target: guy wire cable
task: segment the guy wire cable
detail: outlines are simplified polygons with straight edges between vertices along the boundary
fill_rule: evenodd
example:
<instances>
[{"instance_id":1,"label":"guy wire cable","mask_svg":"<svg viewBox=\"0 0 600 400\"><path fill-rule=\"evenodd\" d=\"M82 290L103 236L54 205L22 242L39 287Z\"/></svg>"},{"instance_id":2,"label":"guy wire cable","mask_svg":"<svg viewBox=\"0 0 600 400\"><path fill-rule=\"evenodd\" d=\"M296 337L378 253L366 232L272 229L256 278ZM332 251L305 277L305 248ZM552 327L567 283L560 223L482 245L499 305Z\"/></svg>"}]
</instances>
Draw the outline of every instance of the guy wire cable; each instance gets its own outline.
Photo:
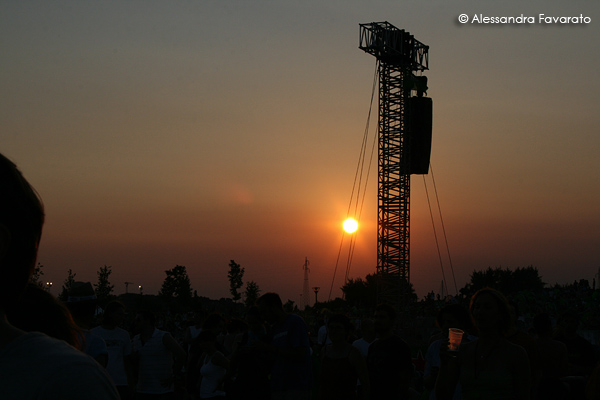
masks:
<instances>
[{"instance_id":1,"label":"guy wire cable","mask_svg":"<svg viewBox=\"0 0 600 400\"><path fill-rule=\"evenodd\" d=\"M360 151L359 158L355 175L351 196L347 213L347 217L349 217L352 205L355 189L357 192L357 204L360 193L360 182L362 182L362 172L364 168L364 161L368 136L370 120L372 112L374 95L376 86L379 67L379 65L377 61L374 75L372 89L370 105L367 120ZM345 233L343 231L334 271L329 293L328 301L331 300L331 295L333 288L343 243ZM356 189L358 176L360 171L359 187Z\"/></svg>"}]
</instances>

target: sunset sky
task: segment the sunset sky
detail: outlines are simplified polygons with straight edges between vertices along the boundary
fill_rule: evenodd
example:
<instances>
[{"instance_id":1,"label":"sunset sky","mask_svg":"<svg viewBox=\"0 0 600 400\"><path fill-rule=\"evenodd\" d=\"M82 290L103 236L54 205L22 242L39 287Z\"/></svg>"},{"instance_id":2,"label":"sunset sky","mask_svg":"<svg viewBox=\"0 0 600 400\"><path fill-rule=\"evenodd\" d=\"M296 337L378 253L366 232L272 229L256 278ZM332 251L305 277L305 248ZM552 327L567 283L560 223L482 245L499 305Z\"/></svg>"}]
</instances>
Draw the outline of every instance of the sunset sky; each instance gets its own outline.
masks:
<instances>
[{"instance_id":1,"label":"sunset sky","mask_svg":"<svg viewBox=\"0 0 600 400\"><path fill-rule=\"evenodd\" d=\"M592 281L600 265L600 2L551 0L522 2L345 0L265 1L21 1L3 0L0 5L0 151L17 163L44 200L47 218L38 261L44 265L45 280L52 281L57 295L70 267L78 280L96 281L99 267L110 265L116 294L125 292L125 281L144 287L144 293L157 293L168 269L184 264L197 294L213 298L229 297L227 274L230 259L245 267L244 281L255 280L263 292L276 291L302 305L304 259L310 260L309 286L320 286L319 300L326 300L332 280L370 104L375 58L358 49L359 23L388 21L430 46L428 78L434 113L431 162L458 289L464 286L474 269L536 266L546 283L567 283L584 278ZM422 175L412 176L411 280L419 296L440 289L442 274ZM376 270L376 165L372 166L350 277L362 277ZM534 24L482 24L469 22L479 14L490 17L534 17ZM436 203L432 204L446 279L452 277ZM539 22L539 15L590 17L589 24L561 24ZM332 297L341 295L347 251L343 246ZM431 174L424 176L432 203L435 198ZM462 13L470 19L464 25L457 21ZM371 135L375 135L376 116L371 119Z\"/></svg>"}]
</instances>

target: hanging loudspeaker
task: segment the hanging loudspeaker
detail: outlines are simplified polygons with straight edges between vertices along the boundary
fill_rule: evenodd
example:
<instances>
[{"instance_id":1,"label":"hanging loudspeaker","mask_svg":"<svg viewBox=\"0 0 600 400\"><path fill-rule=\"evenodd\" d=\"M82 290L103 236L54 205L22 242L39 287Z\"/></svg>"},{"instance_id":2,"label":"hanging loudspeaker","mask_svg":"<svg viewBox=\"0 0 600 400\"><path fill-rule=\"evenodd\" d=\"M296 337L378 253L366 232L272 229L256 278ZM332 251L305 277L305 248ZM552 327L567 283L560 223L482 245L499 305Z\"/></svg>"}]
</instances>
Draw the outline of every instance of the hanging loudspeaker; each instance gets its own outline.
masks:
<instances>
[{"instance_id":1,"label":"hanging loudspeaker","mask_svg":"<svg viewBox=\"0 0 600 400\"><path fill-rule=\"evenodd\" d=\"M409 112L408 147L410 154L410 174L428 174L430 159L432 140L432 99L427 97L410 97L408 103Z\"/></svg>"}]
</instances>

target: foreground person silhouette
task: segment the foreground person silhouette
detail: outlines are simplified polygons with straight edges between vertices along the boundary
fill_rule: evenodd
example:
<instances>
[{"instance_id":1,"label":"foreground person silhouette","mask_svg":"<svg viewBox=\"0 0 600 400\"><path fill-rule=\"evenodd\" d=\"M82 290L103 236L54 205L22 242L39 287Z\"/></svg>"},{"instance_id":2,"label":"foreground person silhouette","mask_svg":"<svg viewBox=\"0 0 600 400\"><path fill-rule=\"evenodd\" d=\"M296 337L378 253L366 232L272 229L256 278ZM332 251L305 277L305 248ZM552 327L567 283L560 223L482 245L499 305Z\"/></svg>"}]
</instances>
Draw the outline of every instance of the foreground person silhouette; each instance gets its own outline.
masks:
<instances>
[{"instance_id":1,"label":"foreground person silhouette","mask_svg":"<svg viewBox=\"0 0 600 400\"><path fill-rule=\"evenodd\" d=\"M273 357L273 364L271 374L271 400L310 400L313 381L313 376L308 329L303 319L295 314L285 312L280 296L275 293L265 293L256 301L261 316L267 323L271 324L270 331L271 340L269 346L259 341L255 345L261 348Z\"/></svg>"},{"instance_id":2,"label":"foreground person silhouette","mask_svg":"<svg viewBox=\"0 0 600 400\"><path fill-rule=\"evenodd\" d=\"M6 316L10 324L15 327L27 332L41 332L49 336L66 342L76 348L81 349L80 338L81 333L79 328L75 323L67 307L50 293L35 283L29 283L20 298L18 304L12 306L6 310Z\"/></svg>"},{"instance_id":3,"label":"foreground person silhouette","mask_svg":"<svg viewBox=\"0 0 600 400\"><path fill-rule=\"evenodd\" d=\"M117 392L105 371L92 359L63 341L55 339L38 332L25 332L11 325L7 320L5 313L16 303L27 284L34 267L44 219L43 207L35 192L12 162L0 154L0 396L3 400L50 399L119 399Z\"/></svg>"},{"instance_id":4,"label":"foreground person silhouette","mask_svg":"<svg viewBox=\"0 0 600 400\"><path fill-rule=\"evenodd\" d=\"M96 311L98 307L97 297L90 282L74 282L68 290L68 297L66 305L80 330L80 345L79 349L97 361L102 366L106 368L108 361L108 350L104 339L91 331Z\"/></svg>"},{"instance_id":5,"label":"foreground person silhouette","mask_svg":"<svg viewBox=\"0 0 600 400\"><path fill-rule=\"evenodd\" d=\"M120 301L111 301L105 308L101 325L92 329L92 332L104 339L108 350L108 362L106 368L114 383L122 399L125 400L132 398L135 391L132 358L132 342L128 331L120 327L126 315L126 308Z\"/></svg>"},{"instance_id":6,"label":"foreground person silhouette","mask_svg":"<svg viewBox=\"0 0 600 400\"><path fill-rule=\"evenodd\" d=\"M440 354L441 347L448 338L450 328L458 328L465 332L462 339L463 343L477 339L469 333L473 331L471 317L467 308L459 304L448 304L439 310L436 320L436 323L440 329L440 333L432 337L432 340L425 357L426 363L424 374L424 384L430 392L429 399L436 400L434 389L437 377L441 363ZM457 384L453 398L454 400L458 400L462 399L460 384Z\"/></svg>"},{"instance_id":7,"label":"foreground person silhouette","mask_svg":"<svg viewBox=\"0 0 600 400\"><path fill-rule=\"evenodd\" d=\"M133 357L134 363L137 367L137 374L136 399L141 400L157 399L164 400L175 398L175 381L186 362L187 355L170 333L156 328L156 317L152 311L144 310L137 313L134 323L136 330L140 332L133 337Z\"/></svg>"},{"instance_id":8,"label":"foreground person silhouette","mask_svg":"<svg viewBox=\"0 0 600 400\"><path fill-rule=\"evenodd\" d=\"M523 348L512 343L505 337L511 322L510 308L504 296L494 289L486 288L478 291L471 299L470 310L475 326L478 330L478 338L470 342L461 344L457 352L450 352L447 348L448 341L444 342L440 353L441 365L435 388L435 393L438 400L452 399L456 385L459 381L462 389L462 398L466 400L484 399L489 400L526 400L531 398L531 375L527 353Z\"/></svg>"},{"instance_id":9,"label":"foreground person silhouette","mask_svg":"<svg viewBox=\"0 0 600 400\"><path fill-rule=\"evenodd\" d=\"M366 362L359 349L351 345L348 339L353 327L348 317L342 314L333 314L327 321L327 334L332 342L324 346L321 353L321 363L318 400L355 400L359 399L370 400L370 386ZM360 378L361 388L361 396L359 397L357 391L357 382Z\"/></svg>"},{"instance_id":10,"label":"foreground person silhouette","mask_svg":"<svg viewBox=\"0 0 600 400\"><path fill-rule=\"evenodd\" d=\"M256 343L266 344L268 342L267 331L257 306L251 306L246 313L247 330L239 335L234 344L231 359L231 363L226 380L228 384L226 390L228 400L261 400L270 399L270 358Z\"/></svg>"},{"instance_id":11,"label":"foreground person silhouette","mask_svg":"<svg viewBox=\"0 0 600 400\"><path fill-rule=\"evenodd\" d=\"M415 394L411 390L410 386L413 370L410 349L407 343L394 332L394 328L396 317L396 310L388 304L381 304L376 307L374 318L374 325L378 338L369 347L367 358L367 364L369 375L371 394L370 398L374 400L379 399L396 399L403 400L414 398Z\"/></svg>"}]
</instances>

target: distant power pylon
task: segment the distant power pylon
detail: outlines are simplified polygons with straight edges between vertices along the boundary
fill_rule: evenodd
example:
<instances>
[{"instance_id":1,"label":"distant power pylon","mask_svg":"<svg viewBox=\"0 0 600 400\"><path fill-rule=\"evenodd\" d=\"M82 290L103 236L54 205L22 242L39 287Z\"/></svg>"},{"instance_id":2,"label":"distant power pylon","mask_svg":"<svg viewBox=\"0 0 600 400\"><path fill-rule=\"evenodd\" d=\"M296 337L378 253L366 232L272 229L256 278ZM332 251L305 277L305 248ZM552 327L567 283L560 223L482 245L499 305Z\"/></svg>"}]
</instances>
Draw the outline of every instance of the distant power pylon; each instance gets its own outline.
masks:
<instances>
[{"instance_id":1,"label":"distant power pylon","mask_svg":"<svg viewBox=\"0 0 600 400\"><path fill-rule=\"evenodd\" d=\"M308 276L309 270L308 265L310 264L306 256L305 258L305 262L303 266L304 274L303 296L304 308L308 307L309 303L309 280Z\"/></svg>"}]
</instances>

